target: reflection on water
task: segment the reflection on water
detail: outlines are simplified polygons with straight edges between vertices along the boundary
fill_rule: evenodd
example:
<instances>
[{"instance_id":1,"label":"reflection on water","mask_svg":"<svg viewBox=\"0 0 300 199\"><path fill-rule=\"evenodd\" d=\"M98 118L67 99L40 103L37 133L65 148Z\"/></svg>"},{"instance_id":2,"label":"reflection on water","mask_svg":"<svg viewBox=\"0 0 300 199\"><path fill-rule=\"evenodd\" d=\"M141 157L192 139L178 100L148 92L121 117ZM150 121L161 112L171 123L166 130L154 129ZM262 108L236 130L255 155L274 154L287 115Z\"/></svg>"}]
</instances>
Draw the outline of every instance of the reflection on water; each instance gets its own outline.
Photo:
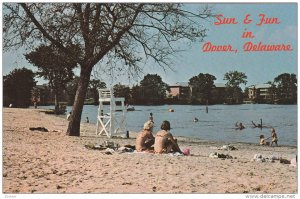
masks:
<instances>
[{"instance_id":1,"label":"reflection on water","mask_svg":"<svg viewBox=\"0 0 300 199\"><path fill-rule=\"evenodd\" d=\"M197 105L174 105L152 106L135 106L135 111L127 112L127 128L131 131L140 131L144 123L144 122L148 120L150 111L153 113L155 125L154 132L158 131L163 120L169 120L171 124L171 131L174 135L192 137L214 141L225 141L229 143L243 142L254 143L258 143L259 139L259 135L263 134L267 139L271 134L268 128L263 128L262 130L258 128L253 128L252 121L255 123L260 123L260 119L262 119L263 125L275 128L279 138L278 144L297 146L297 105L274 105L252 104L245 104L243 105L216 105L208 106L208 114L205 110L205 106ZM87 117L89 117L91 123L96 123L96 119L98 108L98 106L84 106L82 117L82 122ZM235 122L242 122L246 128L243 130L235 130ZM193 121L196 116L199 120L199 122L195 122ZM174 112L168 112L169 107L170 108L174 109ZM68 111L70 111L72 107L68 107Z\"/></svg>"}]
</instances>

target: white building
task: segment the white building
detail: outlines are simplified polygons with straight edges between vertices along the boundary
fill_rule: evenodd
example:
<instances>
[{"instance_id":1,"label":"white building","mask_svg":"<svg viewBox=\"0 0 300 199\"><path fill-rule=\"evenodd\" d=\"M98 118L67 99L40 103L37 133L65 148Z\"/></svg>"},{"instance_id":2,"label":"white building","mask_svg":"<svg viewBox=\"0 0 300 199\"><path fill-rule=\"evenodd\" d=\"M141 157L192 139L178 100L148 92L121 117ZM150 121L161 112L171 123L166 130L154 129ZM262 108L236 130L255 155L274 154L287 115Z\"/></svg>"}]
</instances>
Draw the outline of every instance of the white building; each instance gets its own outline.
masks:
<instances>
[{"instance_id":1,"label":"white building","mask_svg":"<svg viewBox=\"0 0 300 199\"><path fill-rule=\"evenodd\" d=\"M269 91L270 91L271 85L272 84L256 84L258 85L253 85L249 87L248 86L249 90L249 91L248 95L250 99L267 99L271 98L271 95Z\"/></svg>"}]
</instances>

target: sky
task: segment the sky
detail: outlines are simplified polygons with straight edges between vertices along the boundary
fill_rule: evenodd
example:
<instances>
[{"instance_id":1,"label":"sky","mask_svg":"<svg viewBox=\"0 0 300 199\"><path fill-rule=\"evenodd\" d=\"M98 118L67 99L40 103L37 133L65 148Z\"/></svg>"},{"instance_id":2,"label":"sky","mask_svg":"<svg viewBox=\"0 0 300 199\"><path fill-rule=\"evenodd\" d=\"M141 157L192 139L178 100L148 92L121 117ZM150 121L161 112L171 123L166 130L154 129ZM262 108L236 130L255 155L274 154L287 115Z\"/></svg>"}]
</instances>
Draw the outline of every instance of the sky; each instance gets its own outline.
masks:
<instances>
[{"instance_id":1,"label":"sky","mask_svg":"<svg viewBox=\"0 0 300 199\"><path fill-rule=\"evenodd\" d=\"M228 18L234 18L238 24L233 24L215 25L214 23L218 19L212 19L209 21L203 21L203 25L208 29L207 35L202 42L198 41L189 46L182 46L188 50L181 53L176 54L172 66L172 70L168 70L164 71L159 65L152 62L145 63L142 67L144 68L143 74L157 74L161 76L163 81L170 85L180 82L188 82L190 78L201 73L209 73L216 77L215 83L227 83L223 78L225 73L231 71L238 71L246 74L248 83L242 87L273 81L275 77L282 73L293 73L297 75L297 45L297 28L297 3L221 3L213 4L209 4L213 13L220 14ZM21 49L3 53L3 75L7 74L15 68L19 68L24 66L35 71L36 68L29 64L24 57L25 50ZM245 42L251 42L255 44L261 42L265 44L283 44L292 46L293 51L269 52L244 52L242 48ZM143 75L139 78L132 78L128 79L128 76L113 76L102 74L99 79L105 82L109 86L119 83L127 85L131 85L136 84L142 80ZM206 42L210 42L215 45L229 45L238 50L237 53L229 52L203 52L202 47ZM260 20L259 14L263 14L268 18L277 18L278 24L265 24L260 26L256 25ZM202 6L203 4L198 3L196 4L188 4L187 7L192 10ZM242 38L242 34L246 31L251 32L254 38ZM244 25L243 21L248 13L252 22ZM38 85L46 82L38 78Z\"/></svg>"}]
</instances>

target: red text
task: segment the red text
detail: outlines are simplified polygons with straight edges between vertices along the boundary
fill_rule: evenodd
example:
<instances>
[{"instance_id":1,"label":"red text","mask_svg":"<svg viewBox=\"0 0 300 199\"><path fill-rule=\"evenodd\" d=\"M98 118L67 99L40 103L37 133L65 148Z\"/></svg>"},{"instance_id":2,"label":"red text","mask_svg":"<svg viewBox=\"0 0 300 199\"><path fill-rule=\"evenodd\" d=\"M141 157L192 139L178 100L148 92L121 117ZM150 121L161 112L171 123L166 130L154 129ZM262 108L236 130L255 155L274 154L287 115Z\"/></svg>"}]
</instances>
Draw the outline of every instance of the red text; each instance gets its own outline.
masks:
<instances>
[{"instance_id":1,"label":"red text","mask_svg":"<svg viewBox=\"0 0 300 199\"><path fill-rule=\"evenodd\" d=\"M221 14L218 14L216 17L217 21L213 23L216 25L232 24L237 24L238 22L237 23L236 18L228 18L223 16L225 15Z\"/></svg>"},{"instance_id":2,"label":"red text","mask_svg":"<svg viewBox=\"0 0 300 199\"><path fill-rule=\"evenodd\" d=\"M251 42L246 42L243 47L243 49L245 52L258 51L291 51L293 50L290 44L264 44L261 42L257 43L259 44L254 44Z\"/></svg>"},{"instance_id":3,"label":"red text","mask_svg":"<svg viewBox=\"0 0 300 199\"><path fill-rule=\"evenodd\" d=\"M280 22L278 18L269 18L265 17L265 14L261 14L259 15L260 19L260 22L257 24L255 25L260 26L264 24L280 24Z\"/></svg>"},{"instance_id":4,"label":"red text","mask_svg":"<svg viewBox=\"0 0 300 199\"><path fill-rule=\"evenodd\" d=\"M210 42L206 42L203 46L202 48L203 52L234 52L236 53L237 51L238 50L234 49L233 48L230 44L226 45L214 45Z\"/></svg>"}]
</instances>

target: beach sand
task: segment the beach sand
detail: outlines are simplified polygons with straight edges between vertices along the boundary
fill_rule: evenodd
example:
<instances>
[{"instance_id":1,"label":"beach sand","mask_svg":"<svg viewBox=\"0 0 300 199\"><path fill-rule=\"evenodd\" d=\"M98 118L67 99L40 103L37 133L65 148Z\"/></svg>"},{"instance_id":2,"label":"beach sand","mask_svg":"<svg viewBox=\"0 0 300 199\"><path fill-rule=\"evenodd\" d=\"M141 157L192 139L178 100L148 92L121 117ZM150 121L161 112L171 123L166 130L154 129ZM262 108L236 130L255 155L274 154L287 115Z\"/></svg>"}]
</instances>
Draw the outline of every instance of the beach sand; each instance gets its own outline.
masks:
<instances>
[{"instance_id":1,"label":"beach sand","mask_svg":"<svg viewBox=\"0 0 300 199\"><path fill-rule=\"evenodd\" d=\"M127 144L134 145L135 141L132 131L129 139L98 137L93 136L96 128L95 124L81 124L81 137L67 136L66 132L68 121L64 118L46 114L37 109L25 109L3 108L3 193L131 193L269 193L297 193L297 168L292 167L288 164L283 164L276 160L272 163L251 161L254 155L260 152L263 156L276 155L291 160L297 153L297 148L288 146L266 147L253 144L232 143L239 150L229 151L217 150L217 148L229 143L210 142L186 138L179 138L179 145L181 149L190 148L191 156L177 156L142 153L118 153L106 154L99 150L87 149L85 145L101 144L106 140L110 140L121 145ZM209 153L217 152L232 155L233 159L210 158ZM33 131L29 130L30 127L46 127L50 132Z\"/></svg>"}]
</instances>

